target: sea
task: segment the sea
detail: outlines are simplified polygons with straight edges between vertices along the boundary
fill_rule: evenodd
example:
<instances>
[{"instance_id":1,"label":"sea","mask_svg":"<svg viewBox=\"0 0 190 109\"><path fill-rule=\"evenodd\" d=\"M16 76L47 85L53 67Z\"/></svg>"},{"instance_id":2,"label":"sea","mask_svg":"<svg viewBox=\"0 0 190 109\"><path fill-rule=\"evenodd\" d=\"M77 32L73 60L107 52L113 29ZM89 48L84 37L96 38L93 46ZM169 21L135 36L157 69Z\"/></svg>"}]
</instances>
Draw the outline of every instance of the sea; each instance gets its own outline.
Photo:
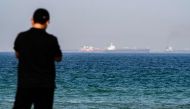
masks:
<instances>
[{"instance_id":1,"label":"sea","mask_svg":"<svg viewBox=\"0 0 190 109\"><path fill-rule=\"evenodd\" d=\"M54 109L190 109L190 54L161 54L157 53L141 54L110 53L64 53L64 57L62 62L56 64L56 81L57 87L55 92L54 101ZM17 79L17 66L18 62L13 53L6 52L2 52L0 55L0 109L11 109L13 105L15 95Z\"/></svg>"}]
</instances>

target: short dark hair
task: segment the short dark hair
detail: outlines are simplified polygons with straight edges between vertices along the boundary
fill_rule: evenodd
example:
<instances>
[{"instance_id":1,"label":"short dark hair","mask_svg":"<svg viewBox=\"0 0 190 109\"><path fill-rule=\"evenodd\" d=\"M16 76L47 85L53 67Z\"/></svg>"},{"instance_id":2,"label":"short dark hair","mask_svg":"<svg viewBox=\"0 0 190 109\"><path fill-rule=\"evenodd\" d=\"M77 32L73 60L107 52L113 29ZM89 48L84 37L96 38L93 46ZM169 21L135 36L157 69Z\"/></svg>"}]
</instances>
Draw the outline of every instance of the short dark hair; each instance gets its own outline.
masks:
<instances>
[{"instance_id":1,"label":"short dark hair","mask_svg":"<svg viewBox=\"0 0 190 109\"><path fill-rule=\"evenodd\" d=\"M35 23L38 23L43 24L47 22L50 18L49 13L46 9L40 8L36 10L33 15L33 19Z\"/></svg>"}]
</instances>

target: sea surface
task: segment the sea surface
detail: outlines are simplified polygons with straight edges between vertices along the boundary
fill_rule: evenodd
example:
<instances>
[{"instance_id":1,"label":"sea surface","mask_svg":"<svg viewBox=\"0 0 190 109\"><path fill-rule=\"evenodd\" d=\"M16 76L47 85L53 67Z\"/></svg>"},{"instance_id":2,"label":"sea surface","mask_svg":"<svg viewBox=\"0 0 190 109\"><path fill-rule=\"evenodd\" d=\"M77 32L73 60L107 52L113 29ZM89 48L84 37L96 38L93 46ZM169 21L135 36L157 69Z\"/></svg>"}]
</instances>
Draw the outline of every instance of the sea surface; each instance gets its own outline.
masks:
<instances>
[{"instance_id":1,"label":"sea surface","mask_svg":"<svg viewBox=\"0 0 190 109\"><path fill-rule=\"evenodd\" d=\"M61 63L56 63L57 77L56 81L57 87L55 92L54 103L54 109L190 109L190 54L121 54L117 53L115 54L107 53L109 54L99 53L64 53L64 59ZM16 89L17 69L17 61L13 53L0 53L0 109L11 109L13 105L15 94Z\"/></svg>"}]
</instances>

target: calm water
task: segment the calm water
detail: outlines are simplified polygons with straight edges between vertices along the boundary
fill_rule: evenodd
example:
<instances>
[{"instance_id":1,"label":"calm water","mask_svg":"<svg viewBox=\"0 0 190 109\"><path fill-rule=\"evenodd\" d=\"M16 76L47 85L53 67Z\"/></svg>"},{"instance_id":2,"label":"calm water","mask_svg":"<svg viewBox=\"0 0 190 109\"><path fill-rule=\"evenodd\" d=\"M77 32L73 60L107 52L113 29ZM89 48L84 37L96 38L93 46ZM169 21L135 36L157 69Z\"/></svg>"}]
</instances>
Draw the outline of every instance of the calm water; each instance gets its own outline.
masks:
<instances>
[{"instance_id":1,"label":"calm water","mask_svg":"<svg viewBox=\"0 0 190 109\"><path fill-rule=\"evenodd\" d=\"M55 95L54 109L123 109L190 109L190 54L121 54L95 54L66 53L64 56L64 61L58 64L57 65L57 87ZM0 53L0 109L11 109L13 104L14 100L16 85L16 71L17 61L13 53Z\"/></svg>"}]
</instances>

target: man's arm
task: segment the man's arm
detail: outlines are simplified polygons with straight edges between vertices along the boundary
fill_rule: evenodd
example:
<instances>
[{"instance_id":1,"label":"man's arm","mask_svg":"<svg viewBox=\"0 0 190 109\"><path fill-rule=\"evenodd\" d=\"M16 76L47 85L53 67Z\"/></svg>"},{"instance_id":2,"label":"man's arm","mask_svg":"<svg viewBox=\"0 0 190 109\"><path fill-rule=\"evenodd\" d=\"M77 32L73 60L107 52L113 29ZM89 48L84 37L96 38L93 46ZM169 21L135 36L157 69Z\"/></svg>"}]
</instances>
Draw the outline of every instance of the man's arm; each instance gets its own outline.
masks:
<instances>
[{"instance_id":1,"label":"man's arm","mask_svg":"<svg viewBox=\"0 0 190 109\"><path fill-rule=\"evenodd\" d=\"M57 38L55 38L54 47L54 59L56 62L60 62L62 59L62 53L59 45L58 42Z\"/></svg>"},{"instance_id":2,"label":"man's arm","mask_svg":"<svg viewBox=\"0 0 190 109\"><path fill-rule=\"evenodd\" d=\"M19 51L21 46L20 45L20 41L21 33L19 33L16 38L15 40L13 49L15 50L15 55L18 60L20 56L20 55Z\"/></svg>"}]
</instances>

